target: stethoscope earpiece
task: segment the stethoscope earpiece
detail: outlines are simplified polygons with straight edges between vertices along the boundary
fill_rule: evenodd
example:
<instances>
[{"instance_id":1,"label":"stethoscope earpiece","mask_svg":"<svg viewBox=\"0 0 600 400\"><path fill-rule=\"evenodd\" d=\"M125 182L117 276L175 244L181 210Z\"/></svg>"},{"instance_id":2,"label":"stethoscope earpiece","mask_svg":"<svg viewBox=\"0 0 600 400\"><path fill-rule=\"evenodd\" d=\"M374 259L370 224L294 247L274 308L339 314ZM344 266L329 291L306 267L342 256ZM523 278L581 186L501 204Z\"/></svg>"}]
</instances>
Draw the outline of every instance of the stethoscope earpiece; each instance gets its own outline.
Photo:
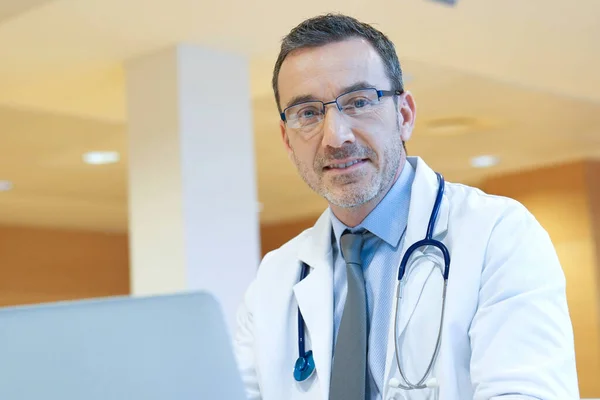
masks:
<instances>
[{"instance_id":1,"label":"stethoscope earpiece","mask_svg":"<svg viewBox=\"0 0 600 400\"><path fill-rule=\"evenodd\" d=\"M299 382L303 381L307 379L311 376L315 369L315 365L312 351L307 351L304 356L300 356L297 360L294 367L294 376L295 380Z\"/></svg>"}]
</instances>

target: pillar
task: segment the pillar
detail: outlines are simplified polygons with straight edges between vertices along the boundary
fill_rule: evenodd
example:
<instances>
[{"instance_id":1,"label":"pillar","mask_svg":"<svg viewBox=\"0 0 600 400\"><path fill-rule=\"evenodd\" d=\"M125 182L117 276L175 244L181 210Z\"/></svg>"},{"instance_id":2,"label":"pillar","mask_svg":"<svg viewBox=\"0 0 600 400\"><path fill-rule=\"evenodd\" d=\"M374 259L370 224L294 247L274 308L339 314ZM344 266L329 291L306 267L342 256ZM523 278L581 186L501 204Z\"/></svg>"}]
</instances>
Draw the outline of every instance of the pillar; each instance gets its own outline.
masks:
<instances>
[{"instance_id":1,"label":"pillar","mask_svg":"<svg viewBox=\"0 0 600 400\"><path fill-rule=\"evenodd\" d=\"M259 230L248 61L240 56L187 45L179 45L128 62L126 66L128 124L130 277L132 295L152 295L194 290L207 290L214 294L221 304L229 327L233 327L235 311L242 300L244 291L255 274L260 258Z\"/></svg>"}]
</instances>

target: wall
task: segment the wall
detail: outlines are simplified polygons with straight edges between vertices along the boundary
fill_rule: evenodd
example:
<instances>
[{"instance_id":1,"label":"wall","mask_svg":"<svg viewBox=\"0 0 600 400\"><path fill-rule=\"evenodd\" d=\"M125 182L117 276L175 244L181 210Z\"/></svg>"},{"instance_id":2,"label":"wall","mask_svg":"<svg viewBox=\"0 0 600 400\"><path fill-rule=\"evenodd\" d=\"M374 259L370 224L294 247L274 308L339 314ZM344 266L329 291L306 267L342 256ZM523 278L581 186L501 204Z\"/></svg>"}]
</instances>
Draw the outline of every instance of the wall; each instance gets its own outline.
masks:
<instances>
[{"instance_id":1,"label":"wall","mask_svg":"<svg viewBox=\"0 0 600 400\"><path fill-rule=\"evenodd\" d=\"M596 246L597 266L597 287L600 288L600 161L590 162L592 161L586 163L585 177L586 179L588 191L592 225L597 228L593 231ZM600 294L599 297L599 302L600 300Z\"/></svg>"},{"instance_id":2,"label":"wall","mask_svg":"<svg viewBox=\"0 0 600 400\"><path fill-rule=\"evenodd\" d=\"M0 305L22 304L127 294L129 290L128 249L127 236L123 234L111 234L10 227L0 227Z\"/></svg>"},{"instance_id":3,"label":"wall","mask_svg":"<svg viewBox=\"0 0 600 400\"><path fill-rule=\"evenodd\" d=\"M567 295L574 329L581 397L600 397L600 330L599 281L598 276L599 264L595 239L600 232L600 215L597 208L593 219L589 189L600 184L600 175L595 175L596 183L591 185L589 172L591 167L598 168L592 164L583 162L498 177L485 182L481 188L487 192L511 197L523 203L536 217L549 233L555 246L567 279Z\"/></svg>"},{"instance_id":4,"label":"wall","mask_svg":"<svg viewBox=\"0 0 600 400\"><path fill-rule=\"evenodd\" d=\"M129 263L128 236L124 234L109 234L71 230L61 230L0 226L0 306L46 302L128 294L130 290L129 285ZM261 227L262 242L261 247L262 254L280 246L302 230L311 226L317 218L309 219L282 224L268 225Z\"/></svg>"}]
</instances>

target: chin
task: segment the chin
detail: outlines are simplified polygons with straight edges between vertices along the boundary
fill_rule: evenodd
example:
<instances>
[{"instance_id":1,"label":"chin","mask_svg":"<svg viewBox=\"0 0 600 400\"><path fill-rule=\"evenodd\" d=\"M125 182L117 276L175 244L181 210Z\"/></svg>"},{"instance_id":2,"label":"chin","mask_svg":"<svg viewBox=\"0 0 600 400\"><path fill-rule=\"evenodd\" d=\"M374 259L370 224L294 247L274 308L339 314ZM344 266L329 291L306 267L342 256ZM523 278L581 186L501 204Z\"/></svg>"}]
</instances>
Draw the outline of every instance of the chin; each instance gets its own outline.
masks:
<instances>
[{"instance_id":1,"label":"chin","mask_svg":"<svg viewBox=\"0 0 600 400\"><path fill-rule=\"evenodd\" d=\"M334 205L341 208L354 208L359 207L369 202L377 196L377 190L374 188L368 188L367 190L359 188L347 188L342 190L332 191L327 191L324 196L330 204Z\"/></svg>"}]
</instances>

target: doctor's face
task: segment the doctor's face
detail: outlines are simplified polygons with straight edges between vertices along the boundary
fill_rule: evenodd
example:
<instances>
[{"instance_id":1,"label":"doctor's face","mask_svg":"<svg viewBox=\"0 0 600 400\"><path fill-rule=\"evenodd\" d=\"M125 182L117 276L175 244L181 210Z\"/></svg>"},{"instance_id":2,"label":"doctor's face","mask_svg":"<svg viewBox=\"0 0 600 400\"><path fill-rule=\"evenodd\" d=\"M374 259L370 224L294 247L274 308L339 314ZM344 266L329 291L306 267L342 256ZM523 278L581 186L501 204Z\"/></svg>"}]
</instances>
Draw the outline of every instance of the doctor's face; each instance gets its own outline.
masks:
<instances>
[{"instance_id":1,"label":"doctor's face","mask_svg":"<svg viewBox=\"0 0 600 400\"><path fill-rule=\"evenodd\" d=\"M315 48L300 49L293 52L283 61L278 80L281 110L286 110L286 122L281 122L282 137L289 155L304 180L310 188L323 197L332 205L344 208L357 207L384 195L397 177L404 154L402 142L410 138L414 121L414 102L409 92L399 96L384 96L378 99L377 92L368 89L391 90L391 83L387 76L380 56L368 42L362 39L352 39ZM307 102L318 99L324 103L336 101L346 110L341 112L335 103L326 105L324 117L322 113L322 105Z\"/></svg>"}]
</instances>

